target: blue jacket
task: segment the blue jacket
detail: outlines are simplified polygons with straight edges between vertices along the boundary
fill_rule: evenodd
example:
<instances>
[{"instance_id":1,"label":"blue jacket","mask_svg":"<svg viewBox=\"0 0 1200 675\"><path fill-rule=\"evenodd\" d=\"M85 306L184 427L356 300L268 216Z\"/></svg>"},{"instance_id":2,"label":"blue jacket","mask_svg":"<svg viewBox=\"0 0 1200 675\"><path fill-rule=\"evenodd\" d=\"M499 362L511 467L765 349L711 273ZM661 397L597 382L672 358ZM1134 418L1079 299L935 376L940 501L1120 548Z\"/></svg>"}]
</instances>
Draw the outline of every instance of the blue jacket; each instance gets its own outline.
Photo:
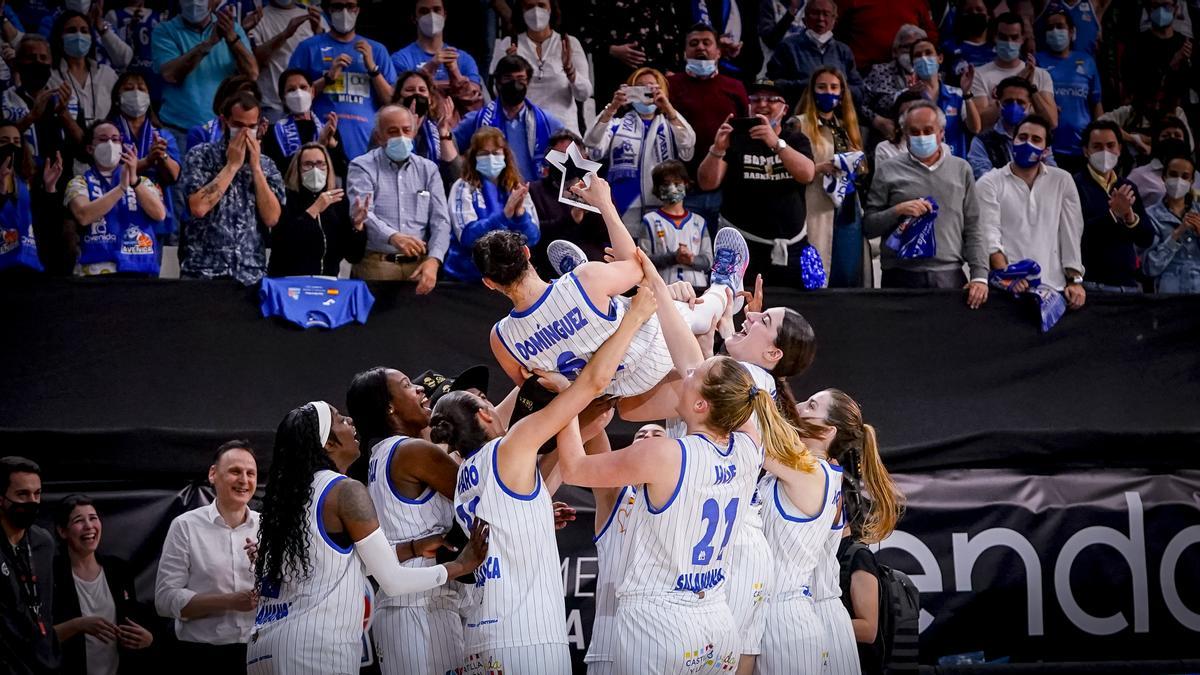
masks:
<instances>
[{"instance_id":1,"label":"blue jacket","mask_svg":"<svg viewBox=\"0 0 1200 675\"><path fill-rule=\"evenodd\" d=\"M1155 291L1162 293L1200 293L1200 237L1190 230L1176 241L1172 234L1182 221L1169 210L1163 202L1150 206L1147 210L1156 230L1155 242L1146 252L1144 270L1147 276L1155 279ZM1187 211L1200 214L1200 202L1193 196Z\"/></svg>"}]
</instances>

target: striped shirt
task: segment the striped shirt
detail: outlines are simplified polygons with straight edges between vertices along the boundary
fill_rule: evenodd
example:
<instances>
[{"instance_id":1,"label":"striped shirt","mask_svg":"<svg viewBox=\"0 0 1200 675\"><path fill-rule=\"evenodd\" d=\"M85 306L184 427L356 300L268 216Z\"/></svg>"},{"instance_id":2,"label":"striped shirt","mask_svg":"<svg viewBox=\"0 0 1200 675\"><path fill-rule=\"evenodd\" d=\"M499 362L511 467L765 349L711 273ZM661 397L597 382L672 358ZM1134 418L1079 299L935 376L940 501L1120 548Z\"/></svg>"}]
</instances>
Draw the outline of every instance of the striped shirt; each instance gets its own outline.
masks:
<instances>
[{"instance_id":1,"label":"striped shirt","mask_svg":"<svg viewBox=\"0 0 1200 675\"><path fill-rule=\"evenodd\" d=\"M760 481L759 490L767 507L763 510L764 532L776 559L775 598L781 601L801 597L813 598L812 586L815 569L829 557L828 544L829 533L837 512L838 487L841 474L822 460L819 465L825 476L825 488L821 511L813 516L806 515L792 503L776 476L769 474ZM836 565L836 554L832 559Z\"/></svg>"},{"instance_id":2,"label":"striped shirt","mask_svg":"<svg viewBox=\"0 0 1200 675\"><path fill-rule=\"evenodd\" d=\"M627 545L629 528L634 511L645 506L637 498L637 488L633 486L622 487L615 500L613 510L603 528L594 538L598 563L596 586L594 619L589 646L584 663L612 662L615 655L617 624L615 617L617 609L616 587L621 583L624 571L629 568L627 557L629 553Z\"/></svg>"}]
</instances>

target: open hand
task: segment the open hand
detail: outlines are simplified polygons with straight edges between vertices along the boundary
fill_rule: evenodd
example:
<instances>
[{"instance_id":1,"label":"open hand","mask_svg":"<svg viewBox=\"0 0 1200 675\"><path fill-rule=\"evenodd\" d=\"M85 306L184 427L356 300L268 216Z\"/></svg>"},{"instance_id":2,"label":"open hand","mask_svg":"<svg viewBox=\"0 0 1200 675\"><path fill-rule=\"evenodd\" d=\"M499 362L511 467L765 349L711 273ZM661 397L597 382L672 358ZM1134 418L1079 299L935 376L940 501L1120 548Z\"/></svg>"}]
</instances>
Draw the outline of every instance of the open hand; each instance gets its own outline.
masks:
<instances>
[{"instance_id":1,"label":"open hand","mask_svg":"<svg viewBox=\"0 0 1200 675\"><path fill-rule=\"evenodd\" d=\"M576 520L576 510L564 502L556 501L553 503L555 530L561 530L570 522Z\"/></svg>"},{"instance_id":2,"label":"open hand","mask_svg":"<svg viewBox=\"0 0 1200 675\"><path fill-rule=\"evenodd\" d=\"M425 295L431 292L436 285L439 262L433 258L427 258L418 267L414 273L410 276L410 280L417 282L416 291L417 295Z\"/></svg>"},{"instance_id":3,"label":"open hand","mask_svg":"<svg viewBox=\"0 0 1200 675\"><path fill-rule=\"evenodd\" d=\"M117 628L121 647L128 649L143 649L149 647L153 641L153 635L146 629L130 619L126 619L126 622Z\"/></svg>"}]
</instances>

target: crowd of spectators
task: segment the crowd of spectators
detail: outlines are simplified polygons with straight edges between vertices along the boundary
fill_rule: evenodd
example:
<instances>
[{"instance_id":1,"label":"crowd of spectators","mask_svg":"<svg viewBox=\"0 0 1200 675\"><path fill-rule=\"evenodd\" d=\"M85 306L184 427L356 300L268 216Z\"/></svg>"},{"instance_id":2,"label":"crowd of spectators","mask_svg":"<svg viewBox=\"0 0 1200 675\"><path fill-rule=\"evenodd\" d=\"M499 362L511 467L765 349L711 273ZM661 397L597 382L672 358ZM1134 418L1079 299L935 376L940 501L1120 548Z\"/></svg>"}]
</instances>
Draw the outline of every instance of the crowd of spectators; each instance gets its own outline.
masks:
<instances>
[{"instance_id":1,"label":"crowd of spectators","mask_svg":"<svg viewBox=\"0 0 1200 675\"><path fill-rule=\"evenodd\" d=\"M547 243L565 237L602 260L606 231L595 215L557 201L560 174L544 158L574 143L601 166L622 219L665 277L704 286L714 231L731 224L750 242L751 270L771 284L798 287L966 288L971 307L986 302L989 287L1021 291L1026 281L999 280L994 273L1022 260L1038 263L1042 281L1082 307L1086 290L1188 292L1200 291L1200 215L1193 122L1200 118L1200 72L1192 52L1195 0L583 0L109 0L0 1L0 274L159 276L166 249L177 247L180 276L254 283L266 275L335 274L347 263L357 279L410 281L422 295L444 280L479 283L470 248L488 230L521 231L543 271ZM936 247L921 255L887 245L912 224L932 220Z\"/></svg>"}]
</instances>

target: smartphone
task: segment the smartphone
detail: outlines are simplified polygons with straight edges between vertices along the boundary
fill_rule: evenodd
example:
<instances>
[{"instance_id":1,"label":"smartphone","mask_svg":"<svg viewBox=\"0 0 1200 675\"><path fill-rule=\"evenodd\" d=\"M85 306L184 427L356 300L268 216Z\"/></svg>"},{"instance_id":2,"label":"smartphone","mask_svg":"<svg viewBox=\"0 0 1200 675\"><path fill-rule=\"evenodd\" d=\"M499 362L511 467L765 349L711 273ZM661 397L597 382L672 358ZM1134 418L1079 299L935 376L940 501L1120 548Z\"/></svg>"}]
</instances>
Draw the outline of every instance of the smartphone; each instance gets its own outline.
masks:
<instances>
[{"instance_id":1,"label":"smartphone","mask_svg":"<svg viewBox=\"0 0 1200 675\"><path fill-rule=\"evenodd\" d=\"M639 102L646 104L650 104L654 102L654 95L650 87L631 85L625 87L624 90L630 103Z\"/></svg>"},{"instance_id":2,"label":"smartphone","mask_svg":"<svg viewBox=\"0 0 1200 675\"><path fill-rule=\"evenodd\" d=\"M729 122L735 133L742 134L748 134L751 128L763 124L763 120L756 116L750 117L741 117L730 119Z\"/></svg>"}]
</instances>

